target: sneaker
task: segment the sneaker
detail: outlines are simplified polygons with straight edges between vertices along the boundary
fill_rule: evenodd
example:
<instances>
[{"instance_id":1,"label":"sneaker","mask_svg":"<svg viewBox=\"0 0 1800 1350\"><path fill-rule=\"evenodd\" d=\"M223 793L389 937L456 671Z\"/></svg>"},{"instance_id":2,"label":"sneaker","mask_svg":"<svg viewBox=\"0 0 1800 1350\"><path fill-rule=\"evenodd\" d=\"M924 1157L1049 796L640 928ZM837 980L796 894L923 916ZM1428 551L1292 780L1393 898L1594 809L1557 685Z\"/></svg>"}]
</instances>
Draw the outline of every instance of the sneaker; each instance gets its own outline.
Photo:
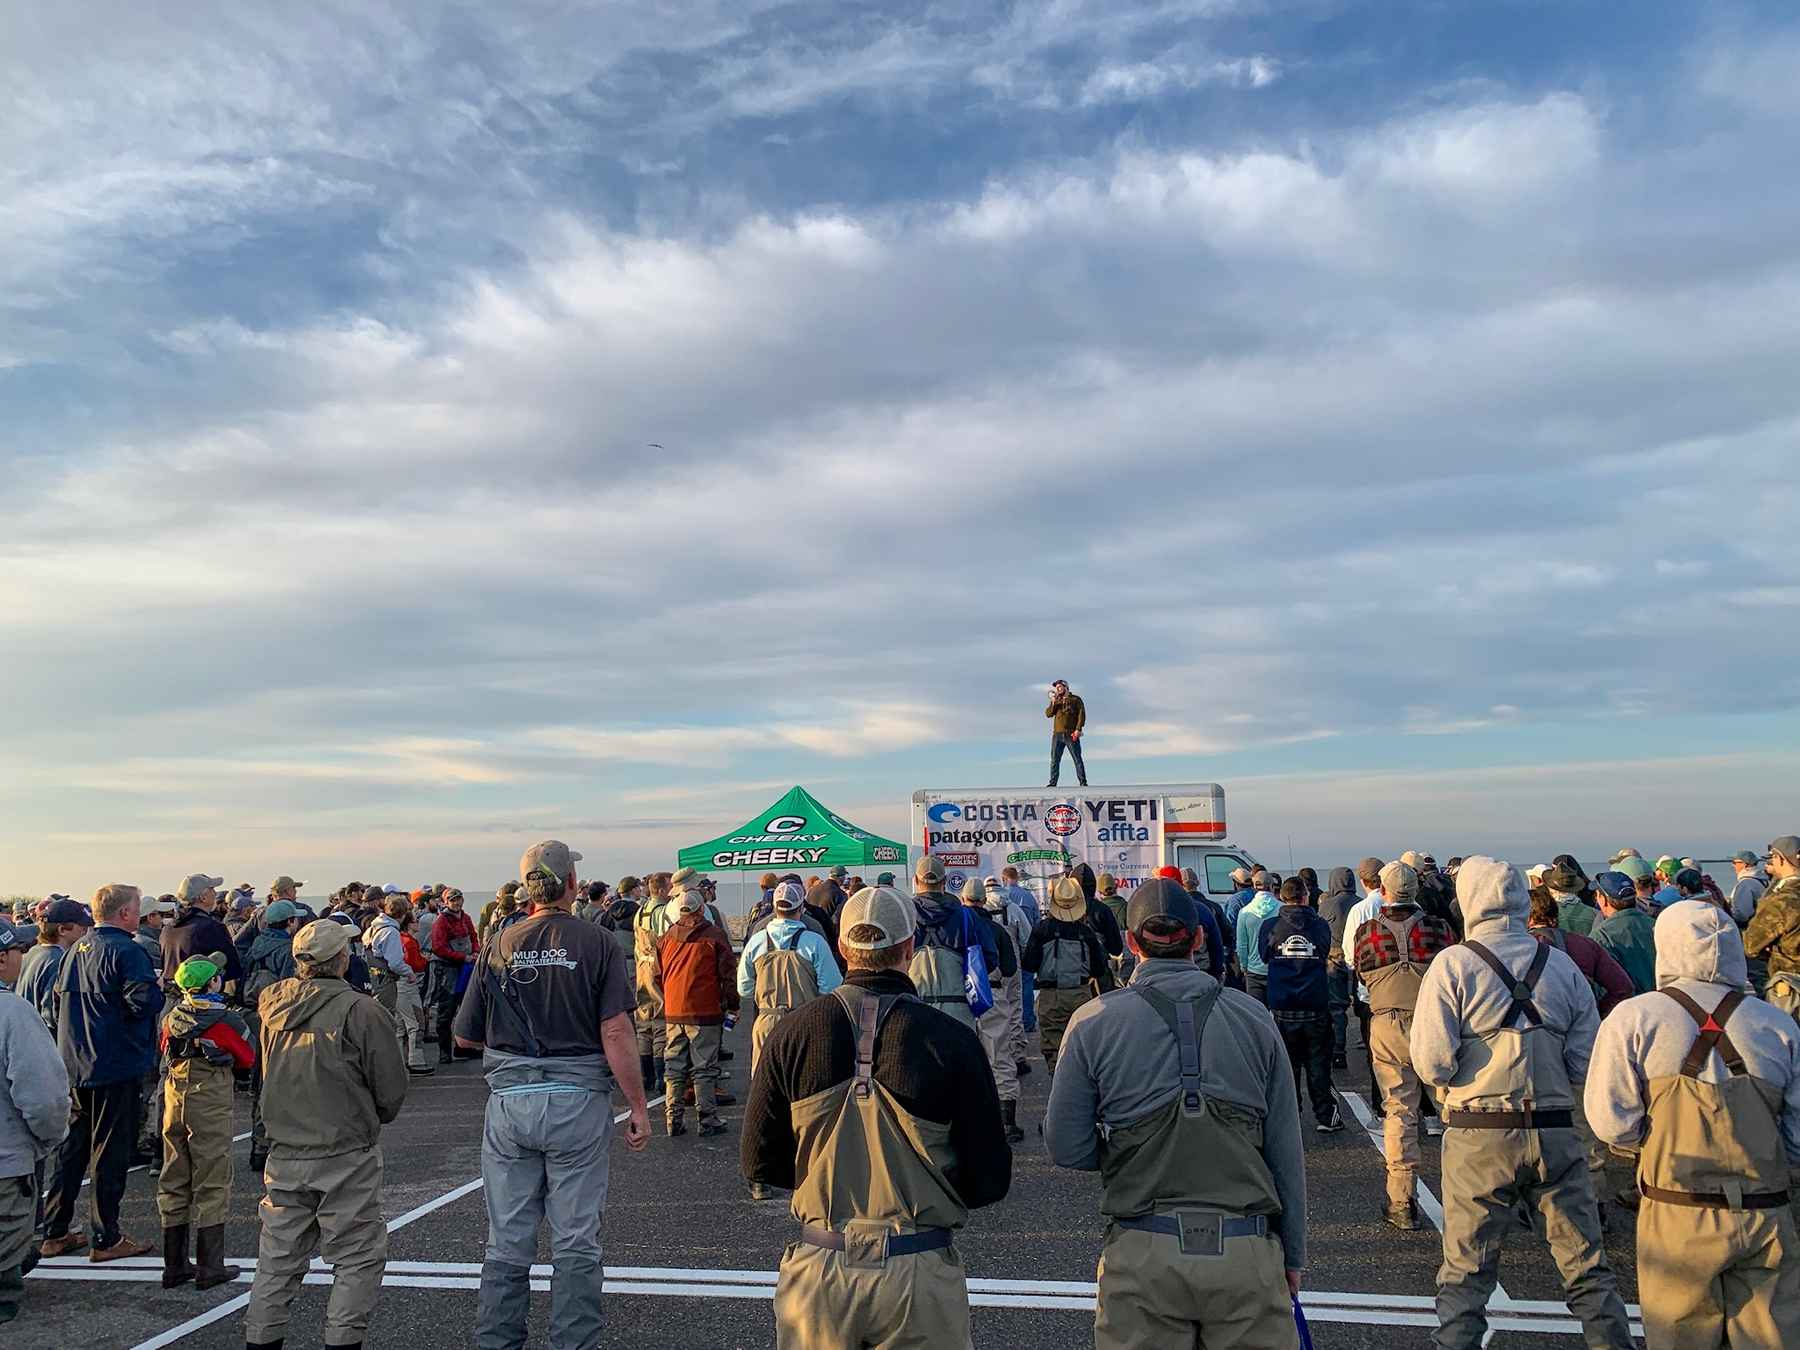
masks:
<instances>
[{"instance_id":1,"label":"sneaker","mask_svg":"<svg viewBox=\"0 0 1800 1350\"><path fill-rule=\"evenodd\" d=\"M416 1077L432 1076L435 1072L435 1069L431 1067L418 1067L408 1066L407 1071L409 1075Z\"/></svg>"},{"instance_id":2,"label":"sneaker","mask_svg":"<svg viewBox=\"0 0 1800 1350\"><path fill-rule=\"evenodd\" d=\"M1316 1126L1317 1132L1323 1134L1341 1132L1345 1127L1339 1110L1334 1103L1329 1117L1318 1122Z\"/></svg>"},{"instance_id":3,"label":"sneaker","mask_svg":"<svg viewBox=\"0 0 1800 1350\"><path fill-rule=\"evenodd\" d=\"M136 1242L122 1234L110 1247L96 1247L89 1251L89 1259L91 1263L102 1263L143 1256L150 1253L152 1249L148 1245Z\"/></svg>"},{"instance_id":4,"label":"sneaker","mask_svg":"<svg viewBox=\"0 0 1800 1350\"><path fill-rule=\"evenodd\" d=\"M76 1254L86 1249L88 1245L87 1238L79 1233L70 1233L62 1237L45 1239L39 1248L39 1256L44 1259L52 1259L66 1255Z\"/></svg>"}]
</instances>

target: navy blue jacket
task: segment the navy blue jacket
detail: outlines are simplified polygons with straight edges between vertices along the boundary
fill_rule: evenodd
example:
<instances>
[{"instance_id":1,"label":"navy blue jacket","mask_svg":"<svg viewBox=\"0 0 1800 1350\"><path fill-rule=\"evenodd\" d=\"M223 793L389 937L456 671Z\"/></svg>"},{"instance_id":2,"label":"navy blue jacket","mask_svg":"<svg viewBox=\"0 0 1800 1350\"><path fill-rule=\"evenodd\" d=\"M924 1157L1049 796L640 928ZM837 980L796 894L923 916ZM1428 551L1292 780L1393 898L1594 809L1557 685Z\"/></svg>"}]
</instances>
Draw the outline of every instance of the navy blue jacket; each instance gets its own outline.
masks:
<instances>
[{"instance_id":1,"label":"navy blue jacket","mask_svg":"<svg viewBox=\"0 0 1800 1350\"><path fill-rule=\"evenodd\" d=\"M1215 978L1223 980L1227 962L1227 952L1216 909L1210 900L1193 892L1188 893L1195 902L1200 924L1205 936L1206 956L1205 970Z\"/></svg>"},{"instance_id":2,"label":"navy blue jacket","mask_svg":"<svg viewBox=\"0 0 1800 1350\"><path fill-rule=\"evenodd\" d=\"M1332 946L1330 926L1325 919L1304 904L1284 904L1261 927L1258 950L1267 964L1267 1005L1272 1012L1328 1012L1330 1007L1327 979L1327 959Z\"/></svg>"},{"instance_id":3,"label":"navy blue jacket","mask_svg":"<svg viewBox=\"0 0 1800 1350\"><path fill-rule=\"evenodd\" d=\"M172 986L175 972L182 961L192 956L205 956L218 952L226 957L225 979L227 983L243 980L244 972L240 951L226 926L212 915L191 905L184 905L173 919L164 923L160 936L164 960L163 969L167 982Z\"/></svg>"},{"instance_id":4,"label":"navy blue jacket","mask_svg":"<svg viewBox=\"0 0 1800 1350\"><path fill-rule=\"evenodd\" d=\"M102 926L92 929L68 950L58 974L58 1046L72 1086L93 1088L134 1080L152 1072L158 1063L157 1024L165 1002L152 961L132 935L116 927Z\"/></svg>"}]
</instances>

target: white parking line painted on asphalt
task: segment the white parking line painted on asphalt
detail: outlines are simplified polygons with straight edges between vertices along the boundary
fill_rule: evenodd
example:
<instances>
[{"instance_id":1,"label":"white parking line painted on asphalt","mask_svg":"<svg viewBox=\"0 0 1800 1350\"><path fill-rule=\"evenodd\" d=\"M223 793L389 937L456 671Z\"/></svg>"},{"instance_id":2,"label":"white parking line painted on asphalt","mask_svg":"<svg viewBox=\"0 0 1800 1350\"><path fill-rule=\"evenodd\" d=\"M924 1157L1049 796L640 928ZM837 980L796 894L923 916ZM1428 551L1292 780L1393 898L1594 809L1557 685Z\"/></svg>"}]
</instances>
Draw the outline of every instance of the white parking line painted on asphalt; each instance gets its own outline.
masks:
<instances>
[{"instance_id":1,"label":"white parking line painted on asphalt","mask_svg":"<svg viewBox=\"0 0 1800 1350\"><path fill-rule=\"evenodd\" d=\"M158 1350L186 1338L190 1334L234 1314L248 1305L250 1295L245 1293L134 1346L130 1350ZM479 1177L389 1222L387 1226L391 1233L479 1189L483 1183ZM314 1260L315 1273L307 1276L305 1282L311 1284L329 1284L332 1278L320 1262ZM252 1277L254 1261L241 1262L244 1268L237 1282L241 1284ZM629 1109L614 1115L614 1124L621 1123L631 1115ZM661 1104L666 1097L659 1096L646 1102L647 1107ZM49 1274L44 1278L69 1280L69 1275ZM235 1141L247 1138L248 1134L237 1136ZM53 1268L48 1262L39 1269ZM152 1273L161 1271L159 1264Z\"/></svg>"},{"instance_id":2,"label":"white parking line painted on asphalt","mask_svg":"<svg viewBox=\"0 0 1800 1350\"><path fill-rule=\"evenodd\" d=\"M774 1297L778 1271L644 1267L606 1267L602 1289L614 1295L768 1301ZM1432 1298L1382 1293L1311 1290L1303 1295L1310 1321L1379 1326L1429 1327L1436 1324ZM971 1306L1007 1309L1092 1313L1097 1290L1092 1282L974 1279L968 1281ZM479 1263L393 1261L387 1265L383 1287L474 1292L480 1288ZM1581 1330L1564 1305L1555 1302L1518 1300L1490 1321L1492 1330L1575 1335ZM72 1281L151 1282L160 1278L160 1264L141 1257L100 1271L68 1257L40 1266L31 1278ZM550 1289L551 1266L539 1263L530 1268L532 1289L541 1293ZM304 1282L328 1286L332 1277L329 1268L315 1259ZM255 1261L238 1259L247 1272L239 1279L248 1280Z\"/></svg>"}]
</instances>

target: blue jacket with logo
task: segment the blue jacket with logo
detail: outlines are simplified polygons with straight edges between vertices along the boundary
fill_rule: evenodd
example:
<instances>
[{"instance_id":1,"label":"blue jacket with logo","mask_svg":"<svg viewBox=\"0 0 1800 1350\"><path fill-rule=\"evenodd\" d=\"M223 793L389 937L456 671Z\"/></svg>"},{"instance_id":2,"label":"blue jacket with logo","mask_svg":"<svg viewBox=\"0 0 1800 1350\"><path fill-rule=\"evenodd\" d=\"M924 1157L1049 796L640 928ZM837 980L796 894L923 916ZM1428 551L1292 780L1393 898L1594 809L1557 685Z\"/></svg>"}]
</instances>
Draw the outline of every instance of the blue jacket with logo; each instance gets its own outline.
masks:
<instances>
[{"instance_id":1,"label":"blue jacket with logo","mask_svg":"<svg viewBox=\"0 0 1800 1350\"><path fill-rule=\"evenodd\" d=\"M1329 1012L1327 960L1332 944L1329 922L1304 904L1283 905L1262 926L1258 941L1260 953L1267 966L1267 1005L1271 1012Z\"/></svg>"},{"instance_id":2,"label":"blue jacket with logo","mask_svg":"<svg viewBox=\"0 0 1800 1350\"><path fill-rule=\"evenodd\" d=\"M73 1087L99 1087L137 1079L152 1071L157 1064L156 1031L164 1000L151 960L130 933L112 926L97 926L69 948L58 973L58 1046Z\"/></svg>"}]
</instances>

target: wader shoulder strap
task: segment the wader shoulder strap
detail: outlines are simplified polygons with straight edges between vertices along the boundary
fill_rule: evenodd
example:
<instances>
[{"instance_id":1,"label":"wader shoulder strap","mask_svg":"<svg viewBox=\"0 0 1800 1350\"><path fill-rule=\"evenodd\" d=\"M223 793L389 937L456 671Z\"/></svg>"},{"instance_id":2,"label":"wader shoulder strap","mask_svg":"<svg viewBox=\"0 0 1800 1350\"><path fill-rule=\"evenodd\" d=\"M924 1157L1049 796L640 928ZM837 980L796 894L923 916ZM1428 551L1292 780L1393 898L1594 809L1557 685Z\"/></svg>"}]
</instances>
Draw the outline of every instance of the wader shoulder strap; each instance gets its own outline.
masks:
<instances>
[{"instance_id":1,"label":"wader shoulder strap","mask_svg":"<svg viewBox=\"0 0 1800 1350\"><path fill-rule=\"evenodd\" d=\"M1201 1084L1201 1034L1221 992L1217 987L1207 994L1176 1002L1160 992L1134 984L1126 987L1150 1004L1169 1028L1178 1045L1182 1091L1182 1113L1191 1115L1200 1113L1205 1105Z\"/></svg>"},{"instance_id":2,"label":"wader shoulder strap","mask_svg":"<svg viewBox=\"0 0 1800 1350\"><path fill-rule=\"evenodd\" d=\"M791 933L789 941L784 944L779 937L772 938L771 945L774 950L785 951L795 951L800 938L807 931L803 926Z\"/></svg>"},{"instance_id":3,"label":"wader shoulder strap","mask_svg":"<svg viewBox=\"0 0 1800 1350\"><path fill-rule=\"evenodd\" d=\"M1532 997L1548 958L1550 947L1539 943L1523 979L1517 978L1493 952L1480 942L1469 940L1464 943L1465 947L1476 955L1499 976L1508 989L1513 1001L1501 1023L1502 1028L1511 1027L1516 1019L1523 1018L1533 1027L1542 1027L1542 1021Z\"/></svg>"},{"instance_id":4,"label":"wader shoulder strap","mask_svg":"<svg viewBox=\"0 0 1800 1350\"><path fill-rule=\"evenodd\" d=\"M1707 1014L1688 994L1673 988L1659 990L1686 1010L1699 1028L1699 1032L1680 1070L1682 1076L1694 1079L1716 1048L1731 1077L1740 1077L1748 1073L1745 1062L1725 1031L1725 1026L1745 996L1741 991L1732 990L1724 997L1713 1012Z\"/></svg>"},{"instance_id":5,"label":"wader shoulder strap","mask_svg":"<svg viewBox=\"0 0 1800 1350\"><path fill-rule=\"evenodd\" d=\"M859 1099L866 1099L872 1092L875 1041L880 1024L896 1004L913 996L903 994L872 997L859 988L844 983L833 991L856 1030L856 1065L852 1083L852 1094Z\"/></svg>"}]
</instances>

